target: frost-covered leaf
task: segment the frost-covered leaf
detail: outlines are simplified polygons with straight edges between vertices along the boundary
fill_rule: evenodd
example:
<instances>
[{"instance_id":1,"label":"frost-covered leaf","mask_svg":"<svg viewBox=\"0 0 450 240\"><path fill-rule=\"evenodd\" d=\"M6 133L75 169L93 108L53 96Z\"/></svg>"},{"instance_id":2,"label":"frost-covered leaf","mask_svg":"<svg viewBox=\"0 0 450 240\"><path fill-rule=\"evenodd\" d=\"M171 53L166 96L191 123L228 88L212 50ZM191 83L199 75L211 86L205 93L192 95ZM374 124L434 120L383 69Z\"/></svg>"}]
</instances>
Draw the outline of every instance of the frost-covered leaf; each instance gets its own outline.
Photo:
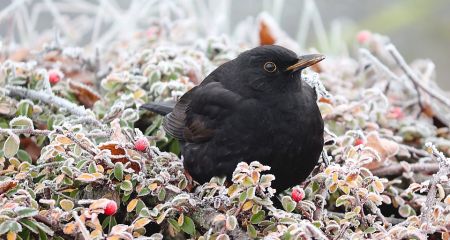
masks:
<instances>
[{"instance_id":1,"label":"frost-covered leaf","mask_svg":"<svg viewBox=\"0 0 450 240\"><path fill-rule=\"evenodd\" d=\"M67 199L62 199L59 204L60 204L61 208L66 211L70 211L74 208L74 204L71 200Z\"/></svg>"},{"instance_id":2,"label":"frost-covered leaf","mask_svg":"<svg viewBox=\"0 0 450 240\"><path fill-rule=\"evenodd\" d=\"M295 208L297 204L293 201L291 197L287 196L284 196L282 199L282 205L284 209L288 212L292 212Z\"/></svg>"},{"instance_id":3,"label":"frost-covered leaf","mask_svg":"<svg viewBox=\"0 0 450 240\"><path fill-rule=\"evenodd\" d=\"M29 118L25 116L20 116L11 120L9 124L11 128L24 129L34 129L34 125L32 120Z\"/></svg>"},{"instance_id":4,"label":"frost-covered leaf","mask_svg":"<svg viewBox=\"0 0 450 240\"><path fill-rule=\"evenodd\" d=\"M121 162L117 162L116 164L115 162L114 171L114 176L118 181L119 179L119 181L123 179L123 175L124 167L122 163Z\"/></svg>"},{"instance_id":5,"label":"frost-covered leaf","mask_svg":"<svg viewBox=\"0 0 450 240\"><path fill-rule=\"evenodd\" d=\"M20 141L19 137L15 134L11 133L5 142L3 147L3 151L4 155L6 158L10 158L14 156L18 151L19 149Z\"/></svg>"},{"instance_id":6,"label":"frost-covered leaf","mask_svg":"<svg viewBox=\"0 0 450 240\"><path fill-rule=\"evenodd\" d=\"M261 210L251 216L250 221L253 224L257 224L264 220L265 218L265 211L263 210Z\"/></svg>"},{"instance_id":7,"label":"frost-covered leaf","mask_svg":"<svg viewBox=\"0 0 450 240\"><path fill-rule=\"evenodd\" d=\"M190 217L186 216L185 216L183 224L181 227L182 230L186 233L190 235L194 235L195 231L196 231L194 222Z\"/></svg>"}]
</instances>

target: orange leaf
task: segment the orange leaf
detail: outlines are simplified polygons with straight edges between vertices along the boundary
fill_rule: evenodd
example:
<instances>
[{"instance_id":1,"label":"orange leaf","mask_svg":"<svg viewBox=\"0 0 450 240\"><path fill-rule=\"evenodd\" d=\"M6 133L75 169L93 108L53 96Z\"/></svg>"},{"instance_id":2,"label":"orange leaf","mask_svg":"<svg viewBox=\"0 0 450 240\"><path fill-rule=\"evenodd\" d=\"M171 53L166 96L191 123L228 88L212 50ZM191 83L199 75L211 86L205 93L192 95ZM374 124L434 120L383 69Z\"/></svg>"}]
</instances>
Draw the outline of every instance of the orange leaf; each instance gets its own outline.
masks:
<instances>
[{"instance_id":1,"label":"orange leaf","mask_svg":"<svg viewBox=\"0 0 450 240\"><path fill-rule=\"evenodd\" d=\"M132 212L135 208L139 200L140 199L135 199L131 200L127 206L127 212Z\"/></svg>"},{"instance_id":2,"label":"orange leaf","mask_svg":"<svg viewBox=\"0 0 450 240\"><path fill-rule=\"evenodd\" d=\"M140 228L143 227L149 223L151 222L151 220L147 218L142 218L138 220L134 223L134 227L136 228Z\"/></svg>"},{"instance_id":3,"label":"orange leaf","mask_svg":"<svg viewBox=\"0 0 450 240\"><path fill-rule=\"evenodd\" d=\"M85 182L92 182L98 179L97 178L97 177L92 174L87 173L83 173L79 175L76 179L77 180Z\"/></svg>"},{"instance_id":4,"label":"orange leaf","mask_svg":"<svg viewBox=\"0 0 450 240\"><path fill-rule=\"evenodd\" d=\"M17 234L15 232L9 231L7 235L7 238L5 239L9 240L13 240L17 239Z\"/></svg>"},{"instance_id":5,"label":"orange leaf","mask_svg":"<svg viewBox=\"0 0 450 240\"><path fill-rule=\"evenodd\" d=\"M246 211L252 208L253 207L253 203L252 201L248 201L246 202L245 202L242 208L243 211Z\"/></svg>"},{"instance_id":6,"label":"orange leaf","mask_svg":"<svg viewBox=\"0 0 450 240\"><path fill-rule=\"evenodd\" d=\"M269 27L268 26L264 21L260 21L259 32L260 45L270 45L274 44L276 39L275 38L272 34Z\"/></svg>"},{"instance_id":7,"label":"orange leaf","mask_svg":"<svg viewBox=\"0 0 450 240\"><path fill-rule=\"evenodd\" d=\"M69 138L63 135L58 135L55 139L57 142L64 145L68 145L73 143L73 141Z\"/></svg>"},{"instance_id":8,"label":"orange leaf","mask_svg":"<svg viewBox=\"0 0 450 240\"><path fill-rule=\"evenodd\" d=\"M158 186L158 184L157 183L153 183L149 185L148 188L152 191L154 191Z\"/></svg>"},{"instance_id":9,"label":"orange leaf","mask_svg":"<svg viewBox=\"0 0 450 240\"><path fill-rule=\"evenodd\" d=\"M68 235L71 235L75 233L76 229L76 225L72 222L69 223L64 226L63 232Z\"/></svg>"}]
</instances>

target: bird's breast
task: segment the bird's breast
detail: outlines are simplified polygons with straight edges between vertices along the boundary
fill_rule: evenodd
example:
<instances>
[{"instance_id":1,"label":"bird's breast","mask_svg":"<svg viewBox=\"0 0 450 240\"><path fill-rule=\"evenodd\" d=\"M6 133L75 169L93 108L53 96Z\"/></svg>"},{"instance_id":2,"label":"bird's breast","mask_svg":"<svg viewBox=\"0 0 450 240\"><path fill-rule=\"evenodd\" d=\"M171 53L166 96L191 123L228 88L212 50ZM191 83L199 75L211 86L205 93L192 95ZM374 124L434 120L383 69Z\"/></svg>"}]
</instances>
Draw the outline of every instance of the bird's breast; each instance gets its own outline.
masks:
<instances>
[{"instance_id":1,"label":"bird's breast","mask_svg":"<svg viewBox=\"0 0 450 240\"><path fill-rule=\"evenodd\" d=\"M308 134L320 134L320 126L321 122L320 113L314 110L317 108L315 101L308 103L303 102L295 96L285 96L274 98L267 101L263 101L252 99L248 100L230 117L229 132L236 131L239 136L243 136L247 142L243 142L243 144L248 143L262 148L275 149L277 153L284 152L290 152L295 153L297 148L301 147L302 142L306 139Z\"/></svg>"}]
</instances>

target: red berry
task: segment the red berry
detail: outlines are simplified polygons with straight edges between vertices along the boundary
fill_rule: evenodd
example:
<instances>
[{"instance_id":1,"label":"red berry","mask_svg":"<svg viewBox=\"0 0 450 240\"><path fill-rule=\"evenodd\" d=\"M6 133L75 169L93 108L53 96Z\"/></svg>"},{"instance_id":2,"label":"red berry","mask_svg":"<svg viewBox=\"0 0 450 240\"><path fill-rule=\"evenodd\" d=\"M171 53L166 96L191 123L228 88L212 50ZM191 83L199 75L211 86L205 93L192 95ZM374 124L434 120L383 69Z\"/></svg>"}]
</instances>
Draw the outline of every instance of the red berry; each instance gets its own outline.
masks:
<instances>
[{"instance_id":1,"label":"red berry","mask_svg":"<svg viewBox=\"0 0 450 240\"><path fill-rule=\"evenodd\" d=\"M297 188L293 188L291 195L292 199L296 202L299 202L303 200L305 196L305 193L303 189L302 188L296 187Z\"/></svg>"},{"instance_id":2,"label":"red berry","mask_svg":"<svg viewBox=\"0 0 450 240\"><path fill-rule=\"evenodd\" d=\"M365 43L371 38L372 34L370 31L364 30L365 31L360 31L357 35L357 39L358 43L363 44Z\"/></svg>"},{"instance_id":3,"label":"red berry","mask_svg":"<svg viewBox=\"0 0 450 240\"><path fill-rule=\"evenodd\" d=\"M354 142L354 146L358 146L364 144L364 140L360 138L356 139Z\"/></svg>"},{"instance_id":4,"label":"red berry","mask_svg":"<svg viewBox=\"0 0 450 240\"><path fill-rule=\"evenodd\" d=\"M109 216L114 215L117 211L117 205L115 201L111 200L107 203L107 204L104 209L104 214Z\"/></svg>"},{"instance_id":5,"label":"red berry","mask_svg":"<svg viewBox=\"0 0 450 240\"><path fill-rule=\"evenodd\" d=\"M49 82L53 85L58 83L61 79L61 73L59 71L55 70L51 70L48 72L49 78Z\"/></svg>"},{"instance_id":6,"label":"red berry","mask_svg":"<svg viewBox=\"0 0 450 240\"><path fill-rule=\"evenodd\" d=\"M141 138L139 138L135 143L135 149L139 151L145 151L148 147L149 146L149 142L148 142L147 138L143 137Z\"/></svg>"}]
</instances>

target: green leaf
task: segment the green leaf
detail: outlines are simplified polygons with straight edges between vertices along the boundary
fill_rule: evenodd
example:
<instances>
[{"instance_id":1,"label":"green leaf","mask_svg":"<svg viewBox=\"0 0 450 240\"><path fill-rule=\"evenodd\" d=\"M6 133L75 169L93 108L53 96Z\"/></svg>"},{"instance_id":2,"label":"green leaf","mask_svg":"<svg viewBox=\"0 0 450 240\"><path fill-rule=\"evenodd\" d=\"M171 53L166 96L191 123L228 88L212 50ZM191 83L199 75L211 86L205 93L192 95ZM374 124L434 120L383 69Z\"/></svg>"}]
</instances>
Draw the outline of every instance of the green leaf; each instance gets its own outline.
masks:
<instances>
[{"instance_id":1,"label":"green leaf","mask_svg":"<svg viewBox=\"0 0 450 240\"><path fill-rule=\"evenodd\" d=\"M102 229L106 229L109 225L111 220L111 216L107 216L103 221L102 224Z\"/></svg>"},{"instance_id":2,"label":"green leaf","mask_svg":"<svg viewBox=\"0 0 450 240\"><path fill-rule=\"evenodd\" d=\"M19 222L24 226L33 232L33 233L38 234L39 229L38 228L36 224L36 221L35 220L25 219L21 219Z\"/></svg>"},{"instance_id":3,"label":"green leaf","mask_svg":"<svg viewBox=\"0 0 450 240\"><path fill-rule=\"evenodd\" d=\"M139 217L145 218L149 218L151 217L150 214L150 210L146 207L142 208L139 212ZM137 210L136 212L138 212Z\"/></svg>"},{"instance_id":4,"label":"green leaf","mask_svg":"<svg viewBox=\"0 0 450 240\"><path fill-rule=\"evenodd\" d=\"M104 229L108 228L108 231L106 232L110 232L111 228L115 226L116 224L117 226L117 223L114 216L109 216L105 218L102 223L102 229Z\"/></svg>"},{"instance_id":5,"label":"green leaf","mask_svg":"<svg viewBox=\"0 0 450 240\"><path fill-rule=\"evenodd\" d=\"M295 219L287 217L279 219L279 223L284 224L289 224L289 225L297 223L297 221Z\"/></svg>"},{"instance_id":6,"label":"green leaf","mask_svg":"<svg viewBox=\"0 0 450 240\"><path fill-rule=\"evenodd\" d=\"M22 231L22 227L18 222L14 222L12 221L10 222L9 223L9 231L11 231L17 233Z\"/></svg>"},{"instance_id":7,"label":"green leaf","mask_svg":"<svg viewBox=\"0 0 450 240\"><path fill-rule=\"evenodd\" d=\"M125 191L131 191L133 188L133 186L131 182L132 181L126 180L122 182L120 186L121 189Z\"/></svg>"},{"instance_id":8,"label":"green leaf","mask_svg":"<svg viewBox=\"0 0 450 240\"><path fill-rule=\"evenodd\" d=\"M249 224L247 226L247 233L250 238L256 238L257 236L257 231L253 225Z\"/></svg>"},{"instance_id":9,"label":"green leaf","mask_svg":"<svg viewBox=\"0 0 450 240\"><path fill-rule=\"evenodd\" d=\"M376 231L375 227L368 227L364 232L364 233L369 234L371 234L375 232Z\"/></svg>"},{"instance_id":10,"label":"green leaf","mask_svg":"<svg viewBox=\"0 0 450 240\"><path fill-rule=\"evenodd\" d=\"M28 228L24 228L21 232L18 233L19 240L31 240L31 233L29 229Z\"/></svg>"},{"instance_id":11,"label":"green leaf","mask_svg":"<svg viewBox=\"0 0 450 240\"><path fill-rule=\"evenodd\" d=\"M226 222L226 226L227 230L231 231L235 229L238 223L236 217L234 215L231 215L227 216Z\"/></svg>"},{"instance_id":12,"label":"green leaf","mask_svg":"<svg viewBox=\"0 0 450 240\"><path fill-rule=\"evenodd\" d=\"M2 221L4 222L0 223L0 235L3 235L9 231L9 223L12 221Z\"/></svg>"},{"instance_id":13,"label":"green leaf","mask_svg":"<svg viewBox=\"0 0 450 240\"><path fill-rule=\"evenodd\" d=\"M48 239L47 235L43 230L39 229L39 239L42 240L47 240Z\"/></svg>"},{"instance_id":14,"label":"green leaf","mask_svg":"<svg viewBox=\"0 0 450 240\"><path fill-rule=\"evenodd\" d=\"M242 203L246 201L247 199L247 192L245 191L243 192L239 195L239 202Z\"/></svg>"},{"instance_id":15,"label":"green leaf","mask_svg":"<svg viewBox=\"0 0 450 240\"><path fill-rule=\"evenodd\" d=\"M311 185L313 186L311 187L313 192L314 193L320 189L320 184L318 182L314 181L313 181Z\"/></svg>"},{"instance_id":16,"label":"green leaf","mask_svg":"<svg viewBox=\"0 0 450 240\"><path fill-rule=\"evenodd\" d=\"M161 187L159 192L158 195L158 200L160 201L164 201L166 195L166 191L164 187Z\"/></svg>"},{"instance_id":17,"label":"green leaf","mask_svg":"<svg viewBox=\"0 0 450 240\"><path fill-rule=\"evenodd\" d=\"M171 218L170 218L168 219L167 219L169 223L174 229L177 233L181 231L181 227L179 226L177 221L175 219Z\"/></svg>"},{"instance_id":18,"label":"green leaf","mask_svg":"<svg viewBox=\"0 0 450 240\"><path fill-rule=\"evenodd\" d=\"M20 140L18 136L16 134L12 133L10 135L5 142L3 148L4 155L6 158L10 158L14 156L18 151L19 150Z\"/></svg>"},{"instance_id":19,"label":"green leaf","mask_svg":"<svg viewBox=\"0 0 450 240\"><path fill-rule=\"evenodd\" d=\"M149 74L148 79L150 83L154 83L161 80L161 74L160 70L156 69L155 69Z\"/></svg>"},{"instance_id":20,"label":"green leaf","mask_svg":"<svg viewBox=\"0 0 450 240\"><path fill-rule=\"evenodd\" d=\"M173 140L170 145L169 147L169 151L177 155L179 155L181 151L180 150L180 145L178 141L177 140Z\"/></svg>"},{"instance_id":21,"label":"green leaf","mask_svg":"<svg viewBox=\"0 0 450 240\"><path fill-rule=\"evenodd\" d=\"M79 156L81 155L83 150L79 145L75 145L73 152L75 155L75 156Z\"/></svg>"},{"instance_id":22,"label":"green leaf","mask_svg":"<svg viewBox=\"0 0 450 240\"><path fill-rule=\"evenodd\" d=\"M17 157L23 162L25 162L32 163L32 159L31 158L27 152L21 149L19 149L17 153Z\"/></svg>"},{"instance_id":23,"label":"green leaf","mask_svg":"<svg viewBox=\"0 0 450 240\"><path fill-rule=\"evenodd\" d=\"M186 233L190 235L194 235L195 233L195 225L193 221L190 217L186 216L185 215L183 225L181 227L182 230Z\"/></svg>"},{"instance_id":24,"label":"green leaf","mask_svg":"<svg viewBox=\"0 0 450 240\"><path fill-rule=\"evenodd\" d=\"M86 165L88 161L87 159L81 159L83 160L78 160L77 165L76 163L76 168L80 169Z\"/></svg>"},{"instance_id":25,"label":"green leaf","mask_svg":"<svg viewBox=\"0 0 450 240\"><path fill-rule=\"evenodd\" d=\"M25 218L34 216L38 214L38 211L36 209L30 208L22 208L16 211L16 213L18 218Z\"/></svg>"},{"instance_id":26,"label":"green leaf","mask_svg":"<svg viewBox=\"0 0 450 240\"><path fill-rule=\"evenodd\" d=\"M153 132L160 126L162 121L162 117L161 116L157 116L150 126L146 129L144 135L152 135Z\"/></svg>"},{"instance_id":27,"label":"green leaf","mask_svg":"<svg viewBox=\"0 0 450 240\"><path fill-rule=\"evenodd\" d=\"M399 211L398 209L400 216L401 216L405 218L409 217L410 216L411 216L412 211L410 210L412 210L411 206L407 205L402 205L401 207L400 205Z\"/></svg>"},{"instance_id":28,"label":"green leaf","mask_svg":"<svg viewBox=\"0 0 450 240\"><path fill-rule=\"evenodd\" d=\"M247 199L253 199L255 197L256 187L251 187L247 189Z\"/></svg>"},{"instance_id":29,"label":"green leaf","mask_svg":"<svg viewBox=\"0 0 450 240\"><path fill-rule=\"evenodd\" d=\"M116 164L115 162L114 172L114 176L116 179L121 181L123 178L123 171L124 167L122 163L121 162L117 162Z\"/></svg>"},{"instance_id":30,"label":"green leaf","mask_svg":"<svg viewBox=\"0 0 450 240\"><path fill-rule=\"evenodd\" d=\"M143 196L147 195L151 192L150 189L146 188L148 187L143 187L145 188L142 188L140 192L139 191L138 196Z\"/></svg>"},{"instance_id":31,"label":"green leaf","mask_svg":"<svg viewBox=\"0 0 450 240\"><path fill-rule=\"evenodd\" d=\"M242 183L244 187L249 187L253 185L253 181L251 177L247 176L243 179L243 182Z\"/></svg>"},{"instance_id":32,"label":"green leaf","mask_svg":"<svg viewBox=\"0 0 450 240\"><path fill-rule=\"evenodd\" d=\"M53 116L49 116L47 120L47 127L49 130L53 130L54 123L55 119L56 118L52 115Z\"/></svg>"},{"instance_id":33,"label":"green leaf","mask_svg":"<svg viewBox=\"0 0 450 240\"><path fill-rule=\"evenodd\" d=\"M33 104L30 100L26 99L25 100L21 100L18 105L17 114L21 116L26 116L31 117L33 112Z\"/></svg>"},{"instance_id":34,"label":"green leaf","mask_svg":"<svg viewBox=\"0 0 450 240\"><path fill-rule=\"evenodd\" d=\"M168 212L169 211L163 211L165 212L161 212L161 214L157 217L156 222L157 224L161 224L165 219Z\"/></svg>"},{"instance_id":35,"label":"green leaf","mask_svg":"<svg viewBox=\"0 0 450 240\"><path fill-rule=\"evenodd\" d=\"M336 207L340 207L340 206L344 205L344 206L349 204L351 203L351 199L353 199L355 198L349 195L344 195L340 196L340 197L336 199Z\"/></svg>"},{"instance_id":36,"label":"green leaf","mask_svg":"<svg viewBox=\"0 0 450 240\"><path fill-rule=\"evenodd\" d=\"M88 170L89 173L96 173L97 171L96 164L93 162L92 161L89 165Z\"/></svg>"},{"instance_id":37,"label":"green leaf","mask_svg":"<svg viewBox=\"0 0 450 240\"><path fill-rule=\"evenodd\" d=\"M62 166L61 168L61 172L65 174L69 177L73 177L73 173L72 169L66 166Z\"/></svg>"},{"instance_id":38,"label":"green leaf","mask_svg":"<svg viewBox=\"0 0 450 240\"><path fill-rule=\"evenodd\" d=\"M34 129L34 126L32 120L27 117L23 116L19 116L21 117L17 117L11 120L9 124L11 128L16 129Z\"/></svg>"},{"instance_id":39,"label":"green leaf","mask_svg":"<svg viewBox=\"0 0 450 240\"><path fill-rule=\"evenodd\" d=\"M180 188L182 190L186 188L188 183L187 179L185 178L183 178L183 180L182 178L178 184L178 188Z\"/></svg>"},{"instance_id":40,"label":"green leaf","mask_svg":"<svg viewBox=\"0 0 450 240\"><path fill-rule=\"evenodd\" d=\"M139 211L140 213L142 209L146 208L146 206L144 202L140 199L139 200L137 204L135 209L138 214Z\"/></svg>"},{"instance_id":41,"label":"green leaf","mask_svg":"<svg viewBox=\"0 0 450 240\"><path fill-rule=\"evenodd\" d=\"M348 212L346 212L344 216L344 219L351 219L357 216L358 214L352 211Z\"/></svg>"},{"instance_id":42,"label":"green leaf","mask_svg":"<svg viewBox=\"0 0 450 240\"><path fill-rule=\"evenodd\" d=\"M284 209L288 212L292 212L296 207L297 204L288 196L284 196L282 199L282 205Z\"/></svg>"},{"instance_id":43,"label":"green leaf","mask_svg":"<svg viewBox=\"0 0 450 240\"><path fill-rule=\"evenodd\" d=\"M44 224L39 222L36 222L37 227L46 234L50 236L53 236L54 235L54 231L51 228Z\"/></svg>"},{"instance_id":44,"label":"green leaf","mask_svg":"<svg viewBox=\"0 0 450 240\"><path fill-rule=\"evenodd\" d=\"M256 214L253 214L250 220L251 223L254 224L258 224L265 219L265 211L263 210L258 211Z\"/></svg>"}]
</instances>

